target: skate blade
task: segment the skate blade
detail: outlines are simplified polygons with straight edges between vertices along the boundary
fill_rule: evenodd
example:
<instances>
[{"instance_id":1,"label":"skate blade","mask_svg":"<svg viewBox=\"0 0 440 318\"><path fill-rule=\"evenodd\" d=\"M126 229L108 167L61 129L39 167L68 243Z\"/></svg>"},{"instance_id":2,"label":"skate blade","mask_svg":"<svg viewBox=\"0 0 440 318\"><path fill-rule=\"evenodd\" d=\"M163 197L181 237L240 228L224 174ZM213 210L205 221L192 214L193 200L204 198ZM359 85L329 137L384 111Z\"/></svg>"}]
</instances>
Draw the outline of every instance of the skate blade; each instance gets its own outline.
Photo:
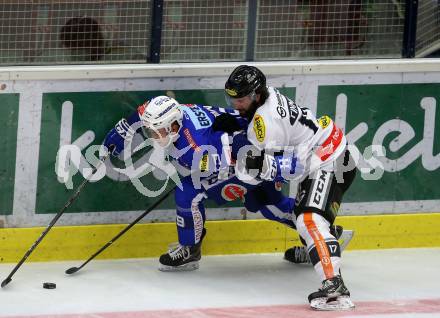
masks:
<instances>
[{"instance_id":1,"label":"skate blade","mask_svg":"<svg viewBox=\"0 0 440 318\"><path fill-rule=\"evenodd\" d=\"M167 272L173 272L186 271L190 271L197 270L199 267L199 262L197 261L193 261L195 262L190 262L186 264L178 266L171 266L160 264L158 268L160 271Z\"/></svg>"},{"instance_id":2,"label":"skate blade","mask_svg":"<svg viewBox=\"0 0 440 318\"><path fill-rule=\"evenodd\" d=\"M332 301L328 301L325 297L313 299L310 303L311 308L315 310L322 311L334 311L353 310L355 307L354 303L351 300L349 296L339 296L339 297Z\"/></svg>"},{"instance_id":3,"label":"skate blade","mask_svg":"<svg viewBox=\"0 0 440 318\"><path fill-rule=\"evenodd\" d=\"M340 242L340 246L341 252L344 251L352 239L354 235L354 231L352 230L343 230L343 232L338 240Z\"/></svg>"}]
</instances>

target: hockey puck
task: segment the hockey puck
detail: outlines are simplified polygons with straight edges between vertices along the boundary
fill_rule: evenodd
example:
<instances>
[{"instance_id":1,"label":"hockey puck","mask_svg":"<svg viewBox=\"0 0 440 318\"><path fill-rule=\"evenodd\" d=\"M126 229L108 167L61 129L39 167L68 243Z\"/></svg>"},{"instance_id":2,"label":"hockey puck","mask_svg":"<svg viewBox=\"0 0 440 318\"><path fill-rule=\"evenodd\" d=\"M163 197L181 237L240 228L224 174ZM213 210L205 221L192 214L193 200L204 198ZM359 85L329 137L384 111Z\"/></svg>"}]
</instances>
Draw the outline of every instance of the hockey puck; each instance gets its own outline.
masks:
<instances>
[{"instance_id":1,"label":"hockey puck","mask_svg":"<svg viewBox=\"0 0 440 318\"><path fill-rule=\"evenodd\" d=\"M43 283L43 288L48 289L54 289L56 288L56 284L54 283L47 282Z\"/></svg>"}]
</instances>

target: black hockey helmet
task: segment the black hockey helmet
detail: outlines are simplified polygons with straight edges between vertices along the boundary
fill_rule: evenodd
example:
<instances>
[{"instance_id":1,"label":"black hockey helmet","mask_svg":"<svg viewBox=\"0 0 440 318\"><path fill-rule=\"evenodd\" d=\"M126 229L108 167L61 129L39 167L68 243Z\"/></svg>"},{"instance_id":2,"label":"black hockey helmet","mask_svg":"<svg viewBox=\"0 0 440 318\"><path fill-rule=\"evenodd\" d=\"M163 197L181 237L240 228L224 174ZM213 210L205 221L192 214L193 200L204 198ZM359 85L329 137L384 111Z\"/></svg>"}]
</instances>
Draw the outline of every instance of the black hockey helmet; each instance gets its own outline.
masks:
<instances>
[{"instance_id":1,"label":"black hockey helmet","mask_svg":"<svg viewBox=\"0 0 440 318\"><path fill-rule=\"evenodd\" d=\"M240 65L232 72L225 84L226 95L232 98L240 98L248 95L254 92L259 93L260 89L265 88L266 86L266 78L264 74L257 68L253 66L245 65Z\"/></svg>"}]
</instances>

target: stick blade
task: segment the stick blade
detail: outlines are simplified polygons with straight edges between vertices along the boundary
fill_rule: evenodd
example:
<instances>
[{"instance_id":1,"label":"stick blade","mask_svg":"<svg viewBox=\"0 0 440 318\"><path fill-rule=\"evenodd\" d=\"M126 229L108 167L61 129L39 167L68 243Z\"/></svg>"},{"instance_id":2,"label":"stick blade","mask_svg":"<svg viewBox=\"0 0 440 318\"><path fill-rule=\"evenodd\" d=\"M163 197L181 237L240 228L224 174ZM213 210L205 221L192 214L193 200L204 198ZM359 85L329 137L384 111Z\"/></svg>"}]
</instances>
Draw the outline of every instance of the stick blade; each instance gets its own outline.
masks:
<instances>
[{"instance_id":1,"label":"stick blade","mask_svg":"<svg viewBox=\"0 0 440 318\"><path fill-rule=\"evenodd\" d=\"M71 274L77 273L76 272L80 269L77 267L72 267L68 269L65 271L65 273L70 275Z\"/></svg>"},{"instance_id":2,"label":"stick blade","mask_svg":"<svg viewBox=\"0 0 440 318\"><path fill-rule=\"evenodd\" d=\"M342 234L341 235L338 240L340 242L340 246L341 252L344 251L352 239L354 235L354 230L343 230Z\"/></svg>"},{"instance_id":3,"label":"stick blade","mask_svg":"<svg viewBox=\"0 0 440 318\"><path fill-rule=\"evenodd\" d=\"M12 278L9 277L7 278L6 279L2 281L1 286L2 289L4 287L11 282Z\"/></svg>"}]
</instances>

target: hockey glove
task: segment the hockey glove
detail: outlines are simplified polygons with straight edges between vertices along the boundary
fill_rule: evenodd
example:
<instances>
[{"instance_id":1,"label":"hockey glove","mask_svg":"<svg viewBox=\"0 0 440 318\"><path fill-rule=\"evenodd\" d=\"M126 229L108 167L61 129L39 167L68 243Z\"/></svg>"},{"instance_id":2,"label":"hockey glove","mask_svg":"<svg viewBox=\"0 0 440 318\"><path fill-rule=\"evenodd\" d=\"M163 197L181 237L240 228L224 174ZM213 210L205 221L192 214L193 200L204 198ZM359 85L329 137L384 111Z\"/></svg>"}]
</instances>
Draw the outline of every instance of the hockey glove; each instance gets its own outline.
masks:
<instances>
[{"instance_id":1,"label":"hockey glove","mask_svg":"<svg viewBox=\"0 0 440 318\"><path fill-rule=\"evenodd\" d=\"M135 134L135 130L130 126L139 121L139 116L137 111L131 115L127 121L124 117L116 124L114 128L109 131L104 140L103 144L110 152L114 156L118 156L124 149L124 145L125 141L130 142Z\"/></svg>"},{"instance_id":2,"label":"hockey glove","mask_svg":"<svg viewBox=\"0 0 440 318\"><path fill-rule=\"evenodd\" d=\"M247 170L254 169L260 170L257 178L262 180L278 182L284 182L288 179L294 175L296 168L297 159L293 156L288 156L284 157L281 155L274 156L269 154L264 153L259 156L252 156L249 152L246 161L246 166Z\"/></svg>"},{"instance_id":3,"label":"hockey glove","mask_svg":"<svg viewBox=\"0 0 440 318\"><path fill-rule=\"evenodd\" d=\"M243 129L240 125L239 121L238 121L237 117L227 113L223 113L216 117L215 118L213 123L212 128L215 131L223 131L229 133L227 134L231 134L237 131L239 131Z\"/></svg>"},{"instance_id":4,"label":"hockey glove","mask_svg":"<svg viewBox=\"0 0 440 318\"><path fill-rule=\"evenodd\" d=\"M274 156L269 159L267 159L269 162L274 161L277 168L276 167L276 172L275 176L273 180L276 182L284 182L289 179L292 179L297 171L298 170L297 159L296 157L292 155L287 155L285 156L281 155L277 155L279 156Z\"/></svg>"}]
</instances>

